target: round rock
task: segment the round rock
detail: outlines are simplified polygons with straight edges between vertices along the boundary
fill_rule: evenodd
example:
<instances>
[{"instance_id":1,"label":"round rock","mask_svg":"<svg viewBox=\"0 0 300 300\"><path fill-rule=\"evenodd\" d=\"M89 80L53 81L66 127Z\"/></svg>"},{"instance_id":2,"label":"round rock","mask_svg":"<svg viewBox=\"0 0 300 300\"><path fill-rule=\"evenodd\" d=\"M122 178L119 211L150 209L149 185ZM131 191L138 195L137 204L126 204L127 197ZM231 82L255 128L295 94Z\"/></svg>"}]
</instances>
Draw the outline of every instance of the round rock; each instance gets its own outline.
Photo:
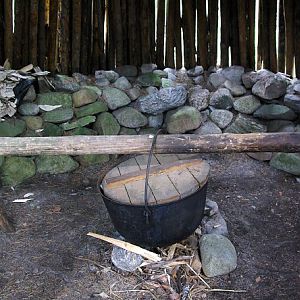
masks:
<instances>
[{"instance_id":1,"label":"round rock","mask_svg":"<svg viewBox=\"0 0 300 300\"><path fill-rule=\"evenodd\" d=\"M169 111L166 116L166 120L167 128L168 133L184 133L191 130L197 129L201 124L202 118L201 120L201 115L199 111L193 107L189 106L184 106L175 110Z\"/></svg>"},{"instance_id":2,"label":"round rock","mask_svg":"<svg viewBox=\"0 0 300 300\"><path fill-rule=\"evenodd\" d=\"M39 112L39 108L37 104L31 103L23 103L25 104L21 104L18 108L18 111L21 115L26 116L34 116L38 114Z\"/></svg>"},{"instance_id":3,"label":"round rock","mask_svg":"<svg viewBox=\"0 0 300 300\"><path fill-rule=\"evenodd\" d=\"M232 108L233 104L233 98L229 90L225 88L221 88L212 94L212 95L210 99L210 105L216 108L223 109L228 109Z\"/></svg>"},{"instance_id":4,"label":"round rock","mask_svg":"<svg viewBox=\"0 0 300 300\"><path fill-rule=\"evenodd\" d=\"M113 112L113 114L118 121L120 125L130 128L137 128L142 127L147 125L148 121L147 117L145 116L137 110L131 107L123 107Z\"/></svg>"},{"instance_id":5,"label":"round rock","mask_svg":"<svg viewBox=\"0 0 300 300\"><path fill-rule=\"evenodd\" d=\"M113 249L111 256L112 263L118 268L122 270L122 271L133 272L142 264L143 260L143 258L139 255L121 248L114 246Z\"/></svg>"},{"instance_id":6,"label":"round rock","mask_svg":"<svg viewBox=\"0 0 300 300\"><path fill-rule=\"evenodd\" d=\"M191 88L188 93L188 101L190 105L194 107L198 110L200 111L204 110L208 107L209 103L210 92L206 89L203 89L199 86L195 86Z\"/></svg>"},{"instance_id":7,"label":"round rock","mask_svg":"<svg viewBox=\"0 0 300 300\"><path fill-rule=\"evenodd\" d=\"M228 274L237 268L237 254L235 248L231 242L225 236L214 234L206 234L201 237L199 244L200 244L200 250L202 266L204 274L208 277L211 277Z\"/></svg>"},{"instance_id":8,"label":"round rock","mask_svg":"<svg viewBox=\"0 0 300 300\"><path fill-rule=\"evenodd\" d=\"M239 112L247 114L251 114L255 112L261 105L261 104L260 100L256 97L252 95L248 95L248 96L241 97L234 100L233 105L235 110Z\"/></svg>"},{"instance_id":9,"label":"round rock","mask_svg":"<svg viewBox=\"0 0 300 300\"><path fill-rule=\"evenodd\" d=\"M226 128L231 122L233 118L233 113L227 110L215 109L217 110L213 110L210 115L211 120L216 124L222 129Z\"/></svg>"}]
</instances>

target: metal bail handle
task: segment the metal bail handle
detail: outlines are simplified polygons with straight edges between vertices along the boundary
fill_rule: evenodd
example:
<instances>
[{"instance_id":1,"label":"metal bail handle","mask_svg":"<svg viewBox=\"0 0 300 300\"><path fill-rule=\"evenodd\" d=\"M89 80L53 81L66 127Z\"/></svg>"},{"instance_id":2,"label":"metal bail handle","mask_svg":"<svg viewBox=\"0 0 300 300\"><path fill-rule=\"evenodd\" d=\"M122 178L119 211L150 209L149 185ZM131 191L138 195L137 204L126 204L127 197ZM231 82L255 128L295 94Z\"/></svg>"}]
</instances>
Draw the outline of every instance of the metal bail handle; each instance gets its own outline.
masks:
<instances>
[{"instance_id":1,"label":"metal bail handle","mask_svg":"<svg viewBox=\"0 0 300 300\"><path fill-rule=\"evenodd\" d=\"M151 212L148 206L148 190L149 186L148 183L150 171L151 161L152 157L158 134L163 130L161 129L159 129L154 135L151 147L148 158L146 171L145 182L144 200L145 204L144 203L145 208L144 213L146 220L146 224L149 224Z\"/></svg>"}]
</instances>

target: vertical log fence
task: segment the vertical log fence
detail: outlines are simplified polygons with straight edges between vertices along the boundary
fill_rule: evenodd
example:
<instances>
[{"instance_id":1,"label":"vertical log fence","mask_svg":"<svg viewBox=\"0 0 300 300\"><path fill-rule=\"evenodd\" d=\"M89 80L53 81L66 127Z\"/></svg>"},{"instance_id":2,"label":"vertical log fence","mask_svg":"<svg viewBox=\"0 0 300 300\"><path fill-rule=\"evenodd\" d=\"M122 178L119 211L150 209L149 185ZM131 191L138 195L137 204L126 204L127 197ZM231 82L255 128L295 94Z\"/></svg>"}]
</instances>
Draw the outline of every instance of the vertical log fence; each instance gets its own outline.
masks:
<instances>
[{"instance_id":1,"label":"vertical log fence","mask_svg":"<svg viewBox=\"0 0 300 300\"><path fill-rule=\"evenodd\" d=\"M2 0L0 4L0 65L7 59L15 69L30 63L37 64L43 69L68 74L75 72L91 73L98 69L110 69L120 65L129 64L155 63L161 68L166 66L179 68L183 67L190 68L197 64L202 65L205 69L218 63L222 66L240 64L250 69L268 68L273 71L285 72L300 77L300 0L139 0Z\"/></svg>"}]
</instances>

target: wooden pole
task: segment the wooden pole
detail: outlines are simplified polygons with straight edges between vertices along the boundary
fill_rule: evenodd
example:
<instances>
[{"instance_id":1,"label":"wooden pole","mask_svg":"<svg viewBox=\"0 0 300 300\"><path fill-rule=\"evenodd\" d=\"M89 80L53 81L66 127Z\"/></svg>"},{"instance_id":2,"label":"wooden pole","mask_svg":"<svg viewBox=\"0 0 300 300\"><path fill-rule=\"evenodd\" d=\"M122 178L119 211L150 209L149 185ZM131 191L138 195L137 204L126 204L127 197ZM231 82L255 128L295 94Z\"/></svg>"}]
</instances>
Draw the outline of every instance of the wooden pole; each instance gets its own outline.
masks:
<instances>
[{"instance_id":1,"label":"wooden pole","mask_svg":"<svg viewBox=\"0 0 300 300\"><path fill-rule=\"evenodd\" d=\"M35 66L37 66L38 46L38 0L31 0L30 3L30 25L29 44L30 45L29 52L29 61Z\"/></svg>"},{"instance_id":2,"label":"wooden pole","mask_svg":"<svg viewBox=\"0 0 300 300\"><path fill-rule=\"evenodd\" d=\"M4 51L5 59L8 59L12 64L13 54L13 26L12 7L12 0L4 0L4 21L5 25L4 38Z\"/></svg>"},{"instance_id":3,"label":"wooden pole","mask_svg":"<svg viewBox=\"0 0 300 300\"><path fill-rule=\"evenodd\" d=\"M124 136L82 136L48 137L6 137L0 138L0 155L54 155L67 154L71 155L94 154L121 154L148 153L152 144L153 136L145 135L135 136L128 135ZM159 135L157 141L154 153L214 153L251 152L263 152L267 151L276 152L300 152L300 133L252 133L250 134L233 134L189 135Z\"/></svg>"},{"instance_id":4,"label":"wooden pole","mask_svg":"<svg viewBox=\"0 0 300 300\"><path fill-rule=\"evenodd\" d=\"M81 34L81 0L75 0L77 1L72 1L72 72L79 72L80 70L80 54Z\"/></svg>"},{"instance_id":5,"label":"wooden pole","mask_svg":"<svg viewBox=\"0 0 300 300\"><path fill-rule=\"evenodd\" d=\"M247 39L247 26L246 21L247 23L246 16L246 2L243 0L244 1L239 1L237 2L238 6L238 19L239 39L239 45L240 55L241 65L245 67L248 67L247 54L248 50Z\"/></svg>"},{"instance_id":6,"label":"wooden pole","mask_svg":"<svg viewBox=\"0 0 300 300\"><path fill-rule=\"evenodd\" d=\"M263 35L262 53L263 67L266 69L270 69L270 53L269 46L270 48L269 41L270 41L269 37L271 33L269 31L269 27L270 7L270 2L268 1L262 1L262 11L263 21L262 19L263 26L262 37Z\"/></svg>"},{"instance_id":7,"label":"wooden pole","mask_svg":"<svg viewBox=\"0 0 300 300\"><path fill-rule=\"evenodd\" d=\"M295 65L296 77L299 78L300 78L300 5L299 1L296 1L295 4L294 16L295 24L295 42L294 40L295 46Z\"/></svg>"},{"instance_id":8,"label":"wooden pole","mask_svg":"<svg viewBox=\"0 0 300 300\"><path fill-rule=\"evenodd\" d=\"M61 42L60 43L61 50L60 52L61 56L60 58L61 68L61 72L64 74L68 74L70 70L69 68L70 64L69 62L70 56L70 13L71 5L70 0L65 0L61 2L61 8L60 29L60 34L61 32L60 38Z\"/></svg>"},{"instance_id":9,"label":"wooden pole","mask_svg":"<svg viewBox=\"0 0 300 300\"><path fill-rule=\"evenodd\" d=\"M285 29L284 12L284 8L283 4L284 0L280 0L279 15L279 33L278 40L279 38L278 47L278 68L280 72L285 73Z\"/></svg>"},{"instance_id":10,"label":"wooden pole","mask_svg":"<svg viewBox=\"0 0 300 300\"><path fill-rule=\"evenodd\" d=\"M23 31L25 18L24 17L24 1L20 0L15 0L15 12L14 10L15 16L15 24L14 41L14 45L19 45L15 47L14 46L13 53L14 51L13 58L13 64L14 68L18 69L22 67L22 55L24 55L23 51L24 47L23 48L24 40Z\"/></svg>"},{"instance_id":11,"label":"wooden pole","mask_svg":"<svg viewBox=\"0 0 300 300\"><path fill-rule=\"evenodd\" d=\"M159 68L163 68L165 64L164 63L164 37L165 17L165 0L158 0L157 13L157 40L156 44L157 44L156 58L157 64Z\"/></svg>"},{"instance_id":12,"label":"wooden pole","mask_svg":"<svg viewBox=\"0 0 300 300\"><path fill-rule=\"evenodd\" d=\"M263 43L263 24L262 7L262 1L259 1L259 8L258 25L258 37L257 54L257 68L258 70L262 68L262 64L263 50L262 51Z\"/></svg>"},{"instance_id":13,"label":"wooden pole","mask_svg":"<svg viewBox=\"0 0 300 300\"><path fill-rule=\"evenodd\" d=\"M175 22L178 22L178 20L175 21L175 1L171 0L169 0L167 4L167 14L166 35L166 65L171 68L175 68L174 55L174 28Z\"/></svg>"},{"instance_id":14,"label":"wooden pole","mask_svg":"<svg viewBox=\"0 0 300 300\"><path fill-rule=\"evenodd\" d=\"M113 3L113 11L111 17L113 18L112 23L113 21L113 37L115 42L116 56L116 66L119 66L123 64L123 47L122 26L121 5L121 0L114 0Z\"/></svg>"},{"instance_id":15,"label":"wooden pole","mask_svg":"<svg viewBox=\"0 0 300 300\"><path fill-rule=\"evenodd\" d=\"M41 0L39 1L38 14L38 64L41 68L43 70L47 67L45 66L46 60L46 0Z\"/></svg>"},{"instance_id":16,"label":"wooden pole","mask_svg":"<svg viewBox=\"0 0 300 300\"><path fill-rule=\"evenodd\" d=\"M216 66L217 60L217 45L218 25L218 0L210 0L208 3L208 8L209 28L209 50L210 48L209 55L209 62L210 66Z\"/></svg>"},{"instance_id":17,"label":"wooden pole","mask_svg":"<svg viewBox=\"0 0 300 300\"><path fill-rule=\"evenodd\" d=\"M249 47L249 55L248 59L249 65L252 69L255 69L255 7L256 1L254 0L248 0L248 23L249 29L248 27L249 33L248 32L249 41L248 43Z\"/></svg>"},{"instance_id":18,"label":"wooden pole","mask_svg":"<svg viewBox=\"0 0 300 300\"><path fill-rule=\"evenodd\" d=\"M276 73L277 71L277 59L276 40L276 30L277 10L277 0L269 0L269 31L269 41L268 45L269 49L270 65L270 70Z\"/></svg>"},{"instance_id":19,"label":"wooden pole","mask_svg":"<svg viewBox=\"0 0 300 300\"><path fill-rule=\"evenodd\" d=\"M229 64L229 32L228 28L230 27L230 17L229 4L229 0L221 0L221 66L226 68Z\"/></svg>"},{"instance_id":20,"label":"wooden pole","mask_svg":"<svg viewBox=\"0 0 300 300\"><path fill-rule=\"evenodd\" d=\"M4 5L3 1L0 1L0 64L3 64L5 59L4 58Z\"/></svg>"},{"instance_id":21,"label":"wooden pole","mask_svg":"<svg viewBox=\"0 0 300 300\"><path fill-rule=\"evenodd\" d=\"M197 62L198 64L203 66L204 69L207 69L208 65L208 44L207 33L208 25L207 27L206 6L206 0L197 0L197 6L198 34L198 57Z\"/></svg>"},{"instance_id":22,"label":"wooden pole","mask_svg":"<svg viewBox=\"0 0 300 300\"><path fill-rule=\"evenodd\" d=\"M151 63L151 59L150 40L150 25L149 8L150 10L149 1L147 0L141 0L139 1L140 7L140 29L139 33L140 39L141 59L142 64L143 63Z\"/></svg>"},{"instance_id":23,"label":"wooden pole","mask_svg":"<svg viewBox=\"0 0 300 300\"><path fill-rule=\"evenodd\" d=\"M82 0L81 13L81 47L80 64L81 72L85 74L86 74L90 73L91 61L91 56L92 52L91 45L91 22L92 4L92 0Z\"/></svg>"},{"instance_id":24,"label":"wooden pole","mask_svg":"<svg viewBox=\"0 0 300 300\"><path fill-rule=\"evenodd\" d=\"M48 65L49 71L54 72L56 71L57 67L57 32L58 26L57 28L58 22L58 16L59 0L50 0L50 10L49 14L50 18L49 23L49 47L48 58L49 62Z\"/></svg>"},{"instance_id":25,"label":"wooden pole","mask_svg":"<svg viewBox=\"0 0 300 300\"><path fill-rule=\"evenodd\" d=\"M238 15L237 2L239 0L231 0L231 5L230 9L231 13L230 39L231 53L231 64L234 65L239 65L240 63L239 41L238 19Z\"/></svg>"},{"instance_id":26,"label":"wooden pole","mask_svg":"<svg viewBox=\"0 0 300 300\"><path fill-rule=\"evenodd\" d=\"M284 3L284 11L285 17L286 33L286 73L291 75L293 71L294 61L294 0L285 0Z\"/></svg>"},{"instance_id":27,"label":"wooden pole","mask_svg":"<svg viewBox=\"0 0 300 300\"><path fill-rule=\"evenodd\" d=\"M174 19L176 20L174 26L174 39L176 50L176 68L179 69L182 67L182 46L181 41L182 43L181 31L182 25L180 11L180 0L175 0L175 4Z\"/></svg>"}]
</instances>

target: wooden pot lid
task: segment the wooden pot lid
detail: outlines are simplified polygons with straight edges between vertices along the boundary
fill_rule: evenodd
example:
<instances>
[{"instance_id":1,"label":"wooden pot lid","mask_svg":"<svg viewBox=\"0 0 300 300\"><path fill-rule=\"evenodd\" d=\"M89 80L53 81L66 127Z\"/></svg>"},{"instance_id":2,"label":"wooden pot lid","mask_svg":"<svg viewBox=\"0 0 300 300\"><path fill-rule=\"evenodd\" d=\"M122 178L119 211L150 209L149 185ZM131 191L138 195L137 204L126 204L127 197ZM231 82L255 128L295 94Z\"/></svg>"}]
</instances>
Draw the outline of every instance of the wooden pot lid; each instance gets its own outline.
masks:
<instances>
[{"instance_id":1,"label":"wooden pot lid","mask_svg":"<svg viewBox=\"0 0 300 300\"><path fill-rule=\"evenodd\" d=\"M165 154L155 154L152 158L149 180L148 199L149 205L164 204L181 199L190 195L205 185L208 179L209 169L208 163L200 159L195 158L191 158L187 155ZM140 155L121 163L106 174L102 182L102 187L105 195L113 200L124 204L139 205L144 205L144 199L145 179L148 155Z\"/></svg>"}]
</instances>

